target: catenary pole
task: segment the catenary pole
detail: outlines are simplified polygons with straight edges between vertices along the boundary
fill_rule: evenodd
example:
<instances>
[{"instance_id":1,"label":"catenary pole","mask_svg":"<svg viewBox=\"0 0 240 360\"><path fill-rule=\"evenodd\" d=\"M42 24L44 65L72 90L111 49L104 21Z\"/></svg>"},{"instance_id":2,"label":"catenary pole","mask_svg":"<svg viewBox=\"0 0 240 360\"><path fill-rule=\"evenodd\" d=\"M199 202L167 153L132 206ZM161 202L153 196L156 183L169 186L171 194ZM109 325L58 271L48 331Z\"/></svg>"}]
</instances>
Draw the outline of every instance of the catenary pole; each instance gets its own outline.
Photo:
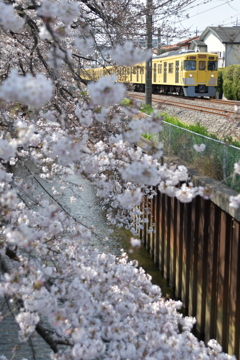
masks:
<instances>
[{"instance_id":1,"label":"catenary pole","mask_svg":"<svg viewBox=\"0 0 240 360\"><path fill-rule=\"evenodd\" d=\"M146 104L152 105L152 58L146 62L146 70L145 89L145 100ZM147 0L147 11L146 20L147 40L147 49L151 49L152 52L152 10L153 0Z\"/></svg>"},{"instance_id":2,"label":"catenary pole","mask_svg":"<svg viewBox=\"0 0 240 360\"><path fill-rule=\"evenodd\" d=\"M161 51L161 30L162 29L158 28L158 45L157 54L160 55Z\"/></svg>"}]
</instances>

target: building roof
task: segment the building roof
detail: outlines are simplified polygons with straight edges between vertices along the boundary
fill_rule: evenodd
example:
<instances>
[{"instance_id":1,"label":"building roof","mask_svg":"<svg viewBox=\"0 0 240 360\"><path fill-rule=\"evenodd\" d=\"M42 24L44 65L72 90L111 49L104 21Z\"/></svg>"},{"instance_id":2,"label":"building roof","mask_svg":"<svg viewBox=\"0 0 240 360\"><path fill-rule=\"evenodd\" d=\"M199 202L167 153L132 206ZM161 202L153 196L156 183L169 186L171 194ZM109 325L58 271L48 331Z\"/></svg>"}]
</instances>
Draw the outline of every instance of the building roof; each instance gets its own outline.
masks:
<instances>
[{"instance_id":1,"label":"building roof","mask_svg":"<svg viewBox=\"0 0 240 360\"><path fill-rule=\"evenodd\" d=\"M160 48L167 51L170 51L177 50L185 45L190 45L193 40L198 40L199 38L199 36L195 36L197 37L190 38L177 43L173 45L169 45L163 46Z\"/></svg>"},{"instance_id":2,"label":"building roof","mask_svg":"<svg viewBox=\"0 0 240 360\"><path fill-rule=\"evenodd\" d=\"M194 40L198 40L200 37L199 36L195 36L195 37L187 39L177 43L176 45L178 45L180 47L184 45L189 44Z\"/></svg>"},{"instance_id":3,"label":"building roof","mask_svg":"<svg viewBox=\"0 0 240 360\"><path fill-rule=\"evenodd\" d=\"M179 48L178 44L174 44L176 45L170 45L162 46L161 49L163 49L167 51L170 51L179 49Z\"/></svg>"},{"instance_id":4,"label":"building roof","mask_svg":"<svg viewBox=\"0 0 240 360\"><path fill-rule=\"evenodd\" d=\"M205 41L199 40L193 40L192 42L197 45L200 46L205 46L207 45L203 42Z\"/></svg>"},{"instance_id":5,"label":"building roof","mask_svg":"<svg viewBox=\"0 0 240 360\"><path fill-rule=\"evenodd\" d=\"M209 32L213 33L222 43L240 43L240 27L224 27L218 26L220 27L207 27L203 32L200 37L200 40L204 41L204 40L206 36Z\"/></svg>"}]
</instances>

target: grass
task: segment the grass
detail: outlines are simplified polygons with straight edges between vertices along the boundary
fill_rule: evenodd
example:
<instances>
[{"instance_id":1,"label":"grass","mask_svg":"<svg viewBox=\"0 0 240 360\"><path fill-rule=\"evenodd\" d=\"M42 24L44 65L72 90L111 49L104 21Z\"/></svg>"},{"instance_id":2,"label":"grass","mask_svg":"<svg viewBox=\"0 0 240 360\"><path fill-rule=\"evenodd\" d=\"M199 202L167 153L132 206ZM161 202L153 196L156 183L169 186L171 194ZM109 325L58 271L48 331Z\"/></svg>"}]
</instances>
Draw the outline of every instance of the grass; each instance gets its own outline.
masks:
<instances>
[{"instance_id":1,"label":"grass","mask_svg":"<svg viewBox=\"0 0 240 360\"><path fill-rule=\"evenodd\" d=\"M152 134L144 134L141 136L149 140L150 141L154 140L153 139L153 138Z\"/></svg>"},{"instance_id":2,"label":"grass","mask_svg":"<svg viewBox=\"0 0 240 360\"><path fill-rule=\"evenodd\" d=\"M148 104L141 104L140 106L140 110L148 115L150 115L153 111L154 110L152 106Z\"/></svg>"}]
</instances>

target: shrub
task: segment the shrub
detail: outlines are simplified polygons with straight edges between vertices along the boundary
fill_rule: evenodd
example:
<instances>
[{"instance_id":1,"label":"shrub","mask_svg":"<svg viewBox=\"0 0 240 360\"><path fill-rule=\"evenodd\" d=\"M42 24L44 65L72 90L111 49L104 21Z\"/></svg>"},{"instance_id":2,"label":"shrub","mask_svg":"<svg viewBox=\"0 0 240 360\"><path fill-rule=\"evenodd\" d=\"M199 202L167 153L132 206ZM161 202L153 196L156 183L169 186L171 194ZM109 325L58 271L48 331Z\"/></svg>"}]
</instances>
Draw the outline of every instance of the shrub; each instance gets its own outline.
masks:
<instances>
[{"instance_id":1,"label":"shrub","mask_svg":"<svg viewBox=\"0 0 240 360\"><path fill-rule=\"evenodd\" d=\"M219 94L219 98L222 99L223 93L223 69L218 69L218 84L217 91Z\"/></svg>"},{"instance_id":2,"label":"shrub","mask_svg":"<svg viewBox=\"0 0 240 360\"><path fill-rule=\"evenodd\" d=\"M240 100L240 65L235 65L233 73L233 77L232 90L234 100Z\"/></svg>"},{"instance_id":3,"label":"shrub","mask_svg":"<svg viewBox=\"0 0 240 360\"><path fill-rule=\"evenodd\" d=\"M228 78L226 78L223 82L223 89L224 95L228 100L232 100L234 99L233 88L232 86L233 82L233 81Z\"/></svg>"},{"instance_id":4,"label":"shrub","mask_svg":"<svg viewBox=\"0 0 240 360\"><path fill-rule=\"evenodd\" d=\"M231 65L227 67L222 71L223 85L223 91L226 98L230 100L239 100L240 98L240 65ZM221 85L221 81L220 79L220 83Z\"/></svg>"},{"instance_id":5,"label":"shrub","mask_svg":"<svg viewBox=\"0 0 240 360\"><path fill-rule=\"evenodd\" d=\"M233 74L235 66L236 65L230 65L224 69L223 74L223 81L227 80L227 79L231 81L233 81Z\"/></svg>"}]
</instances>

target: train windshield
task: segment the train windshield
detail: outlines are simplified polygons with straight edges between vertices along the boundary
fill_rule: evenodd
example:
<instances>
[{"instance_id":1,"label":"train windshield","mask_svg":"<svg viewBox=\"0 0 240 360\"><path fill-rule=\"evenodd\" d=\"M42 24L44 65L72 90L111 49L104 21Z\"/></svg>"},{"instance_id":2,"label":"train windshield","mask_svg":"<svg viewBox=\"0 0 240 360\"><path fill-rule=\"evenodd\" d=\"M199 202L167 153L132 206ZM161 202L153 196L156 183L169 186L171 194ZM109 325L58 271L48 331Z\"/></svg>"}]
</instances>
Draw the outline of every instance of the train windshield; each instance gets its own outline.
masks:
<instances>
[{"instance_id":1,"label":"train windshield","mask_svg":"<svg viewBox=\"0 0 240 360\"><path fill-rule=\"evenodd\" d=\"M196 70L196 61L194 60L185 60L184 63L184 70Z\"/></svg>"},{"instance_id":2,"label":"train windshield","mask_svg":"<svg viewBox=\"0 0 240 360\"><path fill-rule=\"evenodd\" d=\"M218 68L218 62L216 61L208 61L208 70L212 71L216 71Z\"/></svg>"},{"instance_id":3,"label":"train windshield","mask_svg":"<svg viewBox=\"0 0 240 360\"><path fill-rule=\"evenodd\" d=\"M206 68L206 61L199 61L199 70L205 70Z\"/></svg>"}]
</instances>

